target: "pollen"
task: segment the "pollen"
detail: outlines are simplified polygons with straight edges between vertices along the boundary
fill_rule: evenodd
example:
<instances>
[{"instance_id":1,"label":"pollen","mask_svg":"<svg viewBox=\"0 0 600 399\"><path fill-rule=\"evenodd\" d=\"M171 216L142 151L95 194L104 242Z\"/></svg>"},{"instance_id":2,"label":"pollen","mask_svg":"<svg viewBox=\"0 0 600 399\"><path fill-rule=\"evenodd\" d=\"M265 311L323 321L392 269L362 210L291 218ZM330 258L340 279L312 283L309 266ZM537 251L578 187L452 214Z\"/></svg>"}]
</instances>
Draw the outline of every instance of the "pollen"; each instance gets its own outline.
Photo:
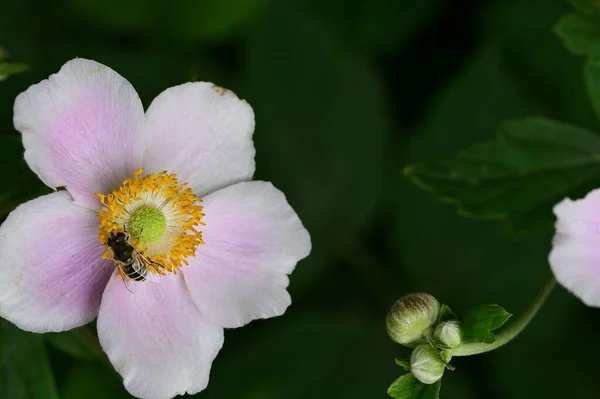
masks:
<instances>
[{"instance_id":1,"label":"pollen","mask_svg":"<svg viewBox=\"0 0 600 399\"><path fill-rule=\"evenodd\" d=\"M126 179L120 187L108 194L97 194L103 206L98 213L100 230L99 239L106 248L104 258L111 258L111 251L106 243L111 234L121 232L126 234L135 250L162 267L149 271L161 274L176 273L178 268L188 264L187 258L195 256L198 245L204 244L201 228L204 224L201 201L185 183L179 183L177 176L166 171L143 176L143 169L137 169L131 179Z\"/></svg>"}]
</instances>

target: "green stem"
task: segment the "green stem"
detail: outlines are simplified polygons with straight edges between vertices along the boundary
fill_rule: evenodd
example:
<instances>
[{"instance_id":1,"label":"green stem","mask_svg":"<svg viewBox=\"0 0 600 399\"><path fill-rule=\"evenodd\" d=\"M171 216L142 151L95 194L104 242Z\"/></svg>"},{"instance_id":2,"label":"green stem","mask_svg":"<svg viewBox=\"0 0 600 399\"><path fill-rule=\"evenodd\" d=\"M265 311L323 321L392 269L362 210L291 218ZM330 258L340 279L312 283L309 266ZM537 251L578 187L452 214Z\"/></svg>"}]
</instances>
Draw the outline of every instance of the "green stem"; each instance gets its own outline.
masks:
<instances>
[{"instance_id":1,"label":"green stem","mask_svg":"<svg viewBox=\"0 0 600 399\"><path fill-rule=\"evenodd\" d=\"M556 284L554 277L550 277L543 285L540 291L531 304L525 310L522 314L512 320L509 324L498 331L495 335L497 340L492 343L470 343L464 344L452 351L452 356L468 356L488 352L496 349L506 344L519 335L534 317L549 296Z\"/></svg>"}]
</instances>

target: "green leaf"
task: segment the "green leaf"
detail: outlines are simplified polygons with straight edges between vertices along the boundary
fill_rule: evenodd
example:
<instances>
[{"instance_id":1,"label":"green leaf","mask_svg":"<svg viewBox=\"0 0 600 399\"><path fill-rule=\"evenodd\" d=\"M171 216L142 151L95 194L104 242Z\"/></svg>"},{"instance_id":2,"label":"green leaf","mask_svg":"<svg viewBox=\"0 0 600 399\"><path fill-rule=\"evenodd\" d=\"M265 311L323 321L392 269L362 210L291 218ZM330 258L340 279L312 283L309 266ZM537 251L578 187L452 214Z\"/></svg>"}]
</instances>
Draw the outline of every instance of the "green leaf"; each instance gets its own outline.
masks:
<instances>
[{"instance_id":1,"label":"green leaf","mask_svg":"<svg viewBox=\"0 0 600 399\"><path fill-rule=\"evenodd\" d=\"M388 390L389 395L396 399L437 399L439 396L441 385L441 380L440 380L433 384L423 384L414 377L412 373L409 373L402 376L392 383Z\"/></svg>"},{"instance_id":2,"label":"green leaf","mask_svg":"<svg viewBox=\"0 0 600 399\"><path fill-rule=\"evenodd\" d=\"M411 165L405 169L405 175L417 185L444 201L455 204L461 214L475 218L490 219L508 219L516 232L541 225L549 224L554 220L550 209L563 198L579 193L582 187L592 189L600 176L600 137L586 130L569 125L541 118L528 118L523 120L508 122L501 126L499 137L495 140L476 144L458 153L454 159L446 162Z\"/></svg>"},{"instance_id":3,"label":"green leaf","mask_svg":"<svg viewBox=\"0 0 600 399\"><path fill-rule=\"evenodd\" d=\"M555 27L555 32L568 50L577 55L584 55L596 59L600 59L600 24L592 22L584 16L578 13L570 13L561 19Z\"/></svg>"},{"instance_id":4,"label":"green leaf","mask_svg":"<svg viewBox=\"0 0 600 399\"><path fill-rule=\"evenodd\" d=\"M468 311L464 318L463 329L464 327L463 343L479 342L492 343L496 340L492 331L501 327L512 315L499 305L480 305Z\"/></svg>"},{"instance_id":5,"label":"green leaf","mask_svg":"<svg viewBox=\"0 0 600 399\"><path fill-rule=\"evenodd\" d=\"M7 321L0 319L0 358L1 362L0 383L0 397L15 399L58 399L57 391L41 335L22 331Z\"/></svg>"},{"instance_id":6,"label":"green leaf","mask_svg":"<svg viewBox=\"0 0 600 399\"><path fill-rule=\"evenodd\" d=\"M29 66L23 63L5 62L0 62L0 81L4 80L10 76L28 71L30 69Z\"/></svg>"},{"instance_id":7,"label":"green leaf","mask_svg":"<svg viewBox=\"0 0 600 399\"><path fill-rule=\"evenodd\" d=\"M438 319L438 323L441 322L454 319L458 319L457 318L456 314L447 306L448 305L442 304L440 308Z\"/></svg>"},{"instance_id":8,"label":"green leaf","mask_svg":"<svg viewBox=\"0 0 600 399\"><path fill-rule=\"evenodd\" d=\"M398 366L399 366L403 368L407 371L410 371L410 362L406 360L397 359L396 357L395 362Z\"/></svg>"},{"instance_id":9,"label":"green leaf","mask_svg":"<svg viewBox=\"0 0 600 399\"><path fill-rule=\"evenodd\" d=\"M21 203L41 195L51 192L51 190L42 183L29 168L25 162L23 157L24 151L19 135L0 135L0 218L5 216Z\"/></svg>"},{"instance_id":10,"label":"green leaf","mask_svg":"<svg viewBox=\"0 0 600 399\"><path fill-rule=\"evenodd\" d=\"M57 348L74 357L82 359L92 360L97 358L96 354L84 340L77 330L71 330L59 333L48 333L43 336L48 340L48 342Z\"/></svg>"}]
</instances>

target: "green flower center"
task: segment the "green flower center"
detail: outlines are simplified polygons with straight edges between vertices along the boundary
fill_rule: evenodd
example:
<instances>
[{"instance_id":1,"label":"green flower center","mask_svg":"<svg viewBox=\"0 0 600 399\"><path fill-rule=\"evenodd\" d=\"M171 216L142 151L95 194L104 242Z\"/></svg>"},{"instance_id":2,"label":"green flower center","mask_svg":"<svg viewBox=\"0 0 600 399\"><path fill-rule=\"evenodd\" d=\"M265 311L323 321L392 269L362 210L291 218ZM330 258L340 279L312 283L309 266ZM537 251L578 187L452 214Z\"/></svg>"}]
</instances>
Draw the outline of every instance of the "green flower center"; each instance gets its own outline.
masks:
<instances>
[{"instance_id":1,"label":"green flower center","mask_svg":"<svg viewBox=\"0 0 600 399\"><path fill-rule=\"evenodd\" d=\"M142 206L132 214L128 224L128 232L133 239L140 240L145 243L150 243L159 240L163 235L166 230L166 217L159 209L149 206Z\"/></svg>"}]
</instances>

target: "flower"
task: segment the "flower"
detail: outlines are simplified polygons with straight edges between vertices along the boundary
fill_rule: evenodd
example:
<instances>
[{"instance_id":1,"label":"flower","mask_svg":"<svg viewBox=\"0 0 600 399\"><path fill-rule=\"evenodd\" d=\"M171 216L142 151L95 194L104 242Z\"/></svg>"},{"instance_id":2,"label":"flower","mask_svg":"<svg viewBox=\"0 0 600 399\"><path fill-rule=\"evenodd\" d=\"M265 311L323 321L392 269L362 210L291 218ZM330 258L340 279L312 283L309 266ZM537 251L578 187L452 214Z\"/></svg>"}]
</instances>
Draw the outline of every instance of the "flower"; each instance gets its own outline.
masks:
<instances>
[{"instance_id":1,"label":"flower","mask_svg":"<svg viewBox=\"0 0 600 399\"><path fill-rule=\"evenodd\" d=\"M600 307L600 189L596 189L587 194L585 198L573 201L567 198L554 207L554 212L557 218L556 225L556 231L553 242L553 246L549 256L549 262L557 281L579 298L588 306Z\"/></svg>"},{"instance_id":2,"label":"flower","mask_svg":"<svg viewBox=\"0 0 600 399\"><path fill-rule=\"evenodd\" d=\"M207 83L188 83L165 90L152 102L146 113L132 85L113 70L92 60L76 59L65 64L59 72L17 96L14 109L14 125L22 134L27 164L51 188L67 188L22 204L10 214L0 229L0 315L25 330L37 332L65 331L88 323L97 317L98 340L132 395L145 398L168 398L180 394L201 392L207 385L211 364L223 344L223 328L236 328L256 319L282 315L292 301L286 289L289 275L299 260L310 254L310 237L283 194L267 182L250 181L255 169L253 141L254 115L250 106L230 91Z\"/></svg>"}]
</instances>

